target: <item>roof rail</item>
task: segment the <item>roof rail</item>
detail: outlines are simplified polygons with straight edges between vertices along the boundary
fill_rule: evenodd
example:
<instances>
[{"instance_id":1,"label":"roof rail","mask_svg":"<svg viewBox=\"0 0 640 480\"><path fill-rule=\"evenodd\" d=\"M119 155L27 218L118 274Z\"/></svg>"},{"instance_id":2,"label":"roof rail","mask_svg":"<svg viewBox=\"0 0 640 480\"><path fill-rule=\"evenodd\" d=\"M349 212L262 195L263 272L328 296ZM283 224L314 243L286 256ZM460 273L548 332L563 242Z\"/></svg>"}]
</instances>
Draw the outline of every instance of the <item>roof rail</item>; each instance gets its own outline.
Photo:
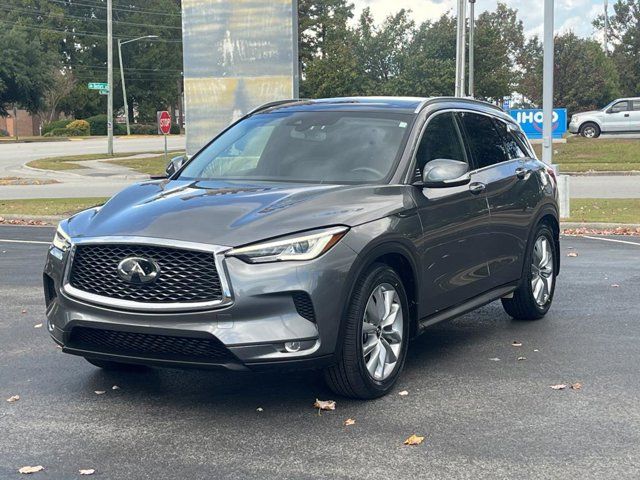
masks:
<instances>
[{"instance_id":1,"label":"roof rail","mask_svg":"<svg viewBox=\"0 0 640 480\"><path fill-rule=\"evenodd\" d=\"M281 100L269 102L259 106L250 111L247 115L250 115L269 108L289 103L296 102L300 101L302 99L288 99L284 100Z\"/></svg>"},{"instance_id":2,"label":"roof rail","mask_svg":"<svg viewBox=\"0 0 640 480\"><path fill-rule=\"evenodd\" d=\"M480 104L484 106L490 107L503 113L503 111L500 107L491 103L485 101L468 98L456 97L450 96L452 97L434 97L425 99L416 109L415 113L419 113L421 111L427 106L431 104L443 102L453 102L475 104Z\"/></svg>"}]
</instances>

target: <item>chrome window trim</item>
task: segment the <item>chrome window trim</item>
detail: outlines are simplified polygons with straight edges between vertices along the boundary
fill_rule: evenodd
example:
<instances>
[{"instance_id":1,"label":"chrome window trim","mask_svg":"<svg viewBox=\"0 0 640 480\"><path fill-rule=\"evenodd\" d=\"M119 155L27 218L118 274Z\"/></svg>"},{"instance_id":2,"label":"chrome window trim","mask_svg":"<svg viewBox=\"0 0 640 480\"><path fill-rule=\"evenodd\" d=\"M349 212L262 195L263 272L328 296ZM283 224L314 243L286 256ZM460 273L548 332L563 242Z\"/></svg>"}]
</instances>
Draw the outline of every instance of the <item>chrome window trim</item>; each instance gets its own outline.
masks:
<instances>
[{"instance_id":1,"label":"chrome window trim","mask_svg":"<svg viewBox=\"0 0 640 480\"><path fill-rule=\"evenodd\" d=\"M228 278L224 254L232 247L149 237L127 236L107 236L103 237L71 238L71 246L63 274L63 282L62 292L72 299L78 299L92 304L119 310L162 313L169 312L185 312L218 309L232 305L234 301ZM152 303L118 299L90 293L78 289L70 285L70 274L77 245L99 245L102 244L125 244L164 247L205 252L212 254L221 285L222 295L221 299L205 302Z\"/></svg>"}]
</instances>

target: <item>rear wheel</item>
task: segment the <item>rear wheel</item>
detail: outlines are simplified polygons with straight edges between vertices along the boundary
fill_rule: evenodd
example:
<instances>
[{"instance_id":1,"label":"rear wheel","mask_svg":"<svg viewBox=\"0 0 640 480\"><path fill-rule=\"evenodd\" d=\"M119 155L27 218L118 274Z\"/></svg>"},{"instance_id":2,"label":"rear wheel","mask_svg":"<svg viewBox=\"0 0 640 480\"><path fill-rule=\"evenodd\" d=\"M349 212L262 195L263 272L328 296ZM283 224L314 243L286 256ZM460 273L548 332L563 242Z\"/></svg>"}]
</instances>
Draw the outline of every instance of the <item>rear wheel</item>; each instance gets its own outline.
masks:
<instances>
[{"instance_id":1,"label":"rear wheel","mask_svg":"<svg viewBox=\"0 0 640 480\"><path fill-rule=\"evenodd\" d=\"M344 336L338 362L325 370L325 380L333 391L344 396L363 399L375 398L386 394L394 385L403 367L407 349L409 326L409 313L406 293L400 277L393 269L383 264L373 264L358 280L348 307Z\"/></svg>"},{"instance_id":2,"label":"rear wheel","mask_svg":"<svg viewBox=\"0 0 640 480\"><path fill-rule=\"evenodd\" d=\"M142 366L144 365L130 364L117 362L87 357L84 357L86 361L95 366L105 370L116 371L139 371L144 370L148 367Z\"/></svg>"},{"instance_id":3,"label":"rear wheel","mask_svg":"<svg viewBox=\"0 0 640 480\"><path fill-rule=\"evenodd\" d=\"M517 319L534 320L542 318L550 308L555 290L556 268L555 262L557 245L552 230L545 224L539 224L532 243L528 247L525 259L526 271L520 286L514 293L512 298L503 298L502 303L505 310L509 315Z\"/></svg>"},{"instance_id":4,"label":"rear wheel","mask_svg":"<svg viewBox=\"0 0 640 480\"><path fill-rule=\"evenodd\" d=\"M595 138L599 137L601 132L599 126L592 122L587 122L581 126L579 131L580 135L586 138Z\"/></svg>"}]
</instances>

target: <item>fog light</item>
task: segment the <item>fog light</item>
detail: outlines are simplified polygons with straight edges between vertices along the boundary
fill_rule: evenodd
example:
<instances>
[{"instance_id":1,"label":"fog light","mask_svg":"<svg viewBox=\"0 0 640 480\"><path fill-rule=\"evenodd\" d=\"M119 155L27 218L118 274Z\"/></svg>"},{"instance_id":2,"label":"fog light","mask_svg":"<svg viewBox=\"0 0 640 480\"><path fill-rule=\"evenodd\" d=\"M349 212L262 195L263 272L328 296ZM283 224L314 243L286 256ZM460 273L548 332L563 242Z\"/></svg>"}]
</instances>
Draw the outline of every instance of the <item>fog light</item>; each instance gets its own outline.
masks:
<instances>
[{"instance_id":1,"label":"fog light","mask_svg":"<svg viewBox=\"0 0 640 480\"><path fill-rule=\"evenodd\" d=\"M286 351L291 353L296 352L300 350L301 346L300 342L295 341L293 342L286 342L285 345L285 349Z\"/></svg>"}]
</instances>

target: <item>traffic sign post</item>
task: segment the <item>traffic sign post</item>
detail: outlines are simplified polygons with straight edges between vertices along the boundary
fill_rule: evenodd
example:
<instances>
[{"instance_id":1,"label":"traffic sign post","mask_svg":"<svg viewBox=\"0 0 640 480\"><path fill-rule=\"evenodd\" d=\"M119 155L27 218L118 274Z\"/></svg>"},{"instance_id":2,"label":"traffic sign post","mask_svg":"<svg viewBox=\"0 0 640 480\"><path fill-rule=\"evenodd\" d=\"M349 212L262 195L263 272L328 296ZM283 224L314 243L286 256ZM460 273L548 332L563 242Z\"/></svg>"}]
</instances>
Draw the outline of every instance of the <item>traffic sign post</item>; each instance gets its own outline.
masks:
<instances>
[{"instance_id":1,"label":"traffic sign post","mask_svg":"<svg viewBox=\"0 0 640 480\"><path fill-rule=\"evenodd\" d=\"M165 161L168 161L167 142L167 135L170 134L171 126L171 117L169 111L157 111L158 134L164 135L164 153Z\"/></svg>"}]
</instances>

